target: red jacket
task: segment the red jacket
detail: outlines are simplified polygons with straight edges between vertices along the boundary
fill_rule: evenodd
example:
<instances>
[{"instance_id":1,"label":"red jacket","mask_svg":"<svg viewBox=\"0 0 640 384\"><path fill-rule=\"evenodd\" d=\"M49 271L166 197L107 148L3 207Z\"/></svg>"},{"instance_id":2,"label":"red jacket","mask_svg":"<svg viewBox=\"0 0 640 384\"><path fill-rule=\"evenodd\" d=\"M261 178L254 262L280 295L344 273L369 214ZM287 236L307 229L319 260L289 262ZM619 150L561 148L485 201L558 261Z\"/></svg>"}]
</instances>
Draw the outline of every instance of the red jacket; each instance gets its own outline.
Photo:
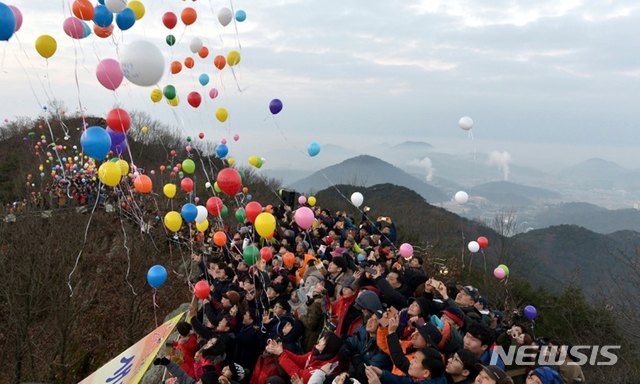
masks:
<instances>
[{"instance_id":1,"label":"red jacket","mask_svg":"<svg viewBox=\"0 0 640 384\"><path fill-rule=\"evenodd\" d=\"M303 355L296 355L286 350L284 350L278 357L279 364L287 373L290 377L296 374L300 377L305 384L308 382L312 375L312 371L319 369L324 365L328 363L332 363L338 361L338 355L328 360L318 360L312 351Z\"/></svg>"},{"instance_id":2,"label":"red jacket","mask_svg":"<svg viewBox=\"0 0 640 384\"><path fill-rule=\"evenodd\" d=\"M197 339L196 335L192 333L185 342L175 341L173 342L173 346L177 349L181 351L183 356L183 362L180 366L190 377L195 378L194 364L195 362L194 358L195 354L198 349Z\"/></svg>"}]
</instances>

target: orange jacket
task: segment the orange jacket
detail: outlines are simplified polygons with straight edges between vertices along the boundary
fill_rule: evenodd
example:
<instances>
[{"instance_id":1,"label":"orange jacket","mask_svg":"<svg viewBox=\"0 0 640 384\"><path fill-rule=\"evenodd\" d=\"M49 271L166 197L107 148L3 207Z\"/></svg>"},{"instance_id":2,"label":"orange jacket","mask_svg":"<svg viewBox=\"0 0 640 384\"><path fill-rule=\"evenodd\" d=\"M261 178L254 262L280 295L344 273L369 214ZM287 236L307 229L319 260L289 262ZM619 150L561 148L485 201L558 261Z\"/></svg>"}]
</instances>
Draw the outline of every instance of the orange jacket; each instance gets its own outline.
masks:
<instances>
[{"instance_id":1,"label":"orange jacket","mask_svg":"<svg viewBox=\"0 0 640 384\"><path fill-rule=\"evenodd\" d=\"M389 348L387 341L388 331L388 327L379 327L377 331L376 343L380 349L388 355L391 356ZM412 361L415 354L415 352L408 354L406 353L407 349L412 347L412 343L410 339L406 341L400 341L401 347L405 355L408 360ZM406 376L406 373L402 371L396 366L395 361L393 368L392 373L399 376Z\"/></svg>"}]
</instances>

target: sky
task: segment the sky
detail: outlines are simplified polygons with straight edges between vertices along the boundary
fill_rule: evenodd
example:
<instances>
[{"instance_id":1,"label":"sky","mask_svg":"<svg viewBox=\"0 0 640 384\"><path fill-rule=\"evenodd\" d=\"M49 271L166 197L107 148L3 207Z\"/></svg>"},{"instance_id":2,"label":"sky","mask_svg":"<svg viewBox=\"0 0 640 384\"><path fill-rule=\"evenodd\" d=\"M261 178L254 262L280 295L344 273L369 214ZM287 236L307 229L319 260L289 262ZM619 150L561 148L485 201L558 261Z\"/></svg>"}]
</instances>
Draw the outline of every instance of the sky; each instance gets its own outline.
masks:
<instances>
[{"instance_id":1,"label":"sky","mask_svg":"<svg viewBox=\"0 0 640 384\"><path fill-rule=\"evenodd\" d=\"M63 33L62 23L70 14L71 1L16 0L4 3L17 6L25 16L22 28L9 42L0 42L1 66L0 79L5 97L0 118L35 117L53 97L64 101L72 112L82 103L88 114L104 116L117 103L125 109L147 111L159 120L178 127L189 136L203 131L208 140L229 139L231 155L246 164L249 156L272 150L297 148L304 152L309 141L358 148L358 152L408 140L429 142L445 153L467 153L472 150L467 133L458 128L458 120L465 115L474 119L473 144L481 153L508 152L513 163L552 169L594 157L615 161L628 168L640 168L637 101L640 87L640 3L632 1L541 0L536 2L515 0L425 0L355 1L315 0L233 1L233 7L247 12L247 21L222 27L216 16L219 9L232 4L226 1L142 0L148 13L130 29L103 40L94 35L75 41ZM167 72L158 85L174 84L182 101L176 109L163 101L155 105L148 96L152 90L126 82L115 92L103 88L96 80L95 69L100 59L116 58L128 43L142 39L152 42L163 51ZM165 11L179 12L189 5L198 11L198 22L187 28L181 22L172 32L180 42L171 48L164 42L169 30L160 22ZM201 38L212 53L206 60L196 57L195 68L170 76L169 62L192 56L188 45L195 36ZM49 61L38 56L33 43L43 33L55 37L59 49ZM219 72L213 65L213 56L237 49L243 58L233 74L228 67ZM299 158L268 159L267 164L314 166L301 153ZM199 90L204 102L197 110L186 104L187 93ZM272 98L282 99L285 109L272 119L267 106ZM214 112L224 106L231 116L225 125L215 121ZM206 88L197 83L200 73L210 74L212 81ZM220 96L213 101L206 96L211 87L219 88ZM234 133L241 135L237 143L231 142Z\"/></svg>"}]
</instances>

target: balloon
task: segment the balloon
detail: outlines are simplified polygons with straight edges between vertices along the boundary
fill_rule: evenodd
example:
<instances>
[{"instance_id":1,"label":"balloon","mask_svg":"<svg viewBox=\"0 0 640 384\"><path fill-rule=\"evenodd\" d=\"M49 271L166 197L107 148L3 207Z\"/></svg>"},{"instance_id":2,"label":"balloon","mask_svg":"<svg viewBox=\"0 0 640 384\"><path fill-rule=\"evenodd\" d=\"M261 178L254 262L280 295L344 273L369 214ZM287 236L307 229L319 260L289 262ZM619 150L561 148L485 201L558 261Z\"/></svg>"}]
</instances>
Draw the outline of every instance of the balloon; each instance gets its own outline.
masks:
<instances>
[{"instance_id":1,"label":"balloon","mask_svg":"<svg viewBox=\"0 0 640 384\"><path fill-rule=\"evenodd\" d=\"M94 9L94 13L93 22L100 27L104 28L108 27L112 24L113 20L113 15L105 5L97 5Z\"/></svg>"},{"instance_id":2,"label":"balloon","mask_svg":"<svg viewBox=\"0 0 640 384\"><path fill-rule=\"evenodd\" d=\"M233 141L238 141L240 137L238 134L234 134L233 139L235 140Z\"/></svg>"},{"instance_id":3,"label":"balloon","mask_svg":"<svg viewBox=\"0 0 640 384\"><path fill-rule=\"evenodd\" d=\"M216 183L215 181L213 186L216 193L220 193L222 192L219 187L217 181ZM209 184L210 186L210 183L206 183Z\"/></svg>"},{"instance_id":4,"label":"balloon","mask_svg":"<svg viewBox=\"0 0 640 384\"><path fill-rule=\"evenodd\" d=\"M495 277L499 279L502 279L506 277L506 274L504 270L498 267L496 267L493 272Z\"/></svg>"},{"instance_id":5,"label":"balloon","mask_svg":"<svg viewBox=\"0 0 640 384\"><path fill-rule=\"evenodd\" d=\"M169 100L175 99L176 97L176 90L174 86L172 85L166 85L163 91L164 96Z\"/></svg>"},{"instance_id":6,"label":"balloon","mask_svg":"<svg viewBox=\"0 0 640 384\"><path fill-rule=\"evenodd\" d=\"M229 150L227 146L223 144L221 144L216 147L216 154L221 158L223 158L228 154Z\"/></svg>"},{"instance_id":7,"label":"balloon","mask_svg":"<svg viewBox=\"0 0 640 384\"><path fill-rule=\"evenodd\" d=\"M218 173L217 178L217 182L218 186L222 192L229 196L235 196L239 191L241 187L242 180L240 175L238 171L232 168L226 168Z\"/></svg>"},{"instance_id":8,"label":"balloon","mask_svg":"<svg viewBox=\"0 0 640 384\"><path fill-rule=\"evenodd\" d=\"M255 221L257 217L261 212L262 214L262 209L261 205L257 202L252 201L246 205L244 212L245 212L247 218L251 223L255 223Z\"/></svg>"},{"instance_id":9,"label":"balloon","mask_svg":"<svg viewBox=\"0 0 640 384\"><path fill-rule=\"evenodd\" d=\"M463 191L460 191L455 194L454 198L457 203L461 205L465 204L468 200L469 197L467 193Z\"/></svg>"},{"instance_id":10,"label":"balloon","mask_svg":"<svg viewBox=\"0 0 640 384\"><path fill-rule=\"evenodd\" d=\"M168 100L167 99L168 104L174 107L176 107L178 106L180 101L180 97L178 96L177 95L174 99Z\"/></svg>"},{"instance_id":11,"label":"balloon","mask_svg":"<svg viewBox=\"0 0 640 384\"><path fill-rule=\"evenodd\" d=\"M307 201L306 197L301 195L300 197L299 195L298 202L300 205L304 205Z\"/></svg>"},{"instance_id":12,"label":"balloon","mask_svg":"<svg viewBox=\"0 0 640 384\"><path fill-rule=\"evenodd\" d=\"M277 99L273 99L270 103L269 106L270 112L275 115L279 113L282 109L283 108L283 104L281 100Z\"/></svg>"},{"instance_id":13,"label":"balloon","mask_svg":"<svg viewBox=\"0 0 640 384\"><path fill-rule=\"evenodd\" d=\"M198 53L203 47L203 43L201 39L197 37L192 39L189 46L192 53Z\"/></svg>"},{"instance_id":14,"label":"balloon","mask_svg":"<svg viewBox=\"0 0 640 384\"><path fill-rule=\"evenodd\" d=\"M91 29L87 23L83 21L82 22L83 26L84 30L83 29L83 34L82 38L88 37L91 33Z\"/></svg>"},{"instance_id":15,"label":"balloon","mask_svg":"<svg viewBox=\"0 0 640 384\"><path fill-rule=\"evenodd\" d=\"M159 89L154 89L151 93L150 97L153 102L156 103L162 100L163 95L161 90Z\"/></svg>"},{"instance_id":16,"label":"balloon","mask_svg":"<svg viewBox=\"0 0 640 384\"><path fill-rule=\"evenodd\" d=\"M165 215L164 219L164 223L167 228L173 232L175 232L179 231L182 225L182 217L179 212L174 211L170 211Z\"/></svg>"},{"instance_id":17,"label":"balloon","mask_svg":"<svg viewBox=\"0 0 640 384\"><path fill-rule=\"evenodd\" d=\"M222 123L223 123L227 120L228 116L228 113L226 109L224 108L219 108L216 112L216 118Z\"/></svg>"},{"instance_id":18,"label":"balloon","mask_svg":"<svg viewBox=\"0 0 640 384\"><path fill-rule=\"evenodd\" d=\"M134 0L135 1L130 1L128 4L128 8L132 9L135 15L136 20L140 20L145 14L146 11L144 5L140 1Z\"/></svg>"},{"instance_id":19,"label":"balloon","mask_svg":"<svg viewBox=\"0 0 640 384\"><path fill-rule=\"evenodd\" d=\"M114 131L123 133L128 131L130 127L130 116L125 110L117 108L112 110L108 113L106 121L109 128L110 128Z\"/></svg>"},{"instance_id":20,"label":"balloon","mask_svg":"<svg viewBox=\"0 0 640 384\"><path fill-rule=\"evenodd\" d=\"M509 268L506 265L502 264L497 267L501 269L505 272L506 277L507 276L509 276L510 272Z\"/></svg>"},{"instance_id":21,"label":"balloon","mask_svg":"<svg viewBox=\"0 0 640 384\"><path fill-rule=\"evenodd\" d=\"M81 135L81 143L83 151L85 154L95 159L100 160L104 159L109 152L111 145L111 138L105 129L98 127L90 127Z\"/></svg>"},{"instance_id":22,"label":"balloon","mask_svg":"<svg viewBox=\"0 0 640 384\"><path fill-rule=\"evenodd\" d=\"M363 195L359 192L354 192L351 196L351 201L354 206L358 207L363 204L364 199Z\"/></svg>"},{"instance_id":23,"label":"balloon","mask_svg":"<svg viewBox=\"0 0 640 384\"><path fill-rule=\"evenodd\" d=\"M175 36L171 35L167 35L166 40L165 38L166 43L170 46L173 46L176 42Z\"/></svg>"},{"instance_id":24,"label":"balloon","mask_svg":"<svg viewBox=\"0 0 640 384\"><path fill-rule=\"evenodd\" d=\"M200 139L203 139L204 137L204 133L202 132L200 132L199 135L198 135Z\"/></svg>"},{"instance_id":25,"label":"balloon","mask_svg":"<svg viewBox=\"0 0 640 384\"><path fill-rule=\"evenodd\" d=\"M23 21L23 16L20 10L16 7L12 5L9 5L9 9L10 7L13 12L16 20L16 25L14 31L14 33L19 31L22 25Z\"/></svg>"},{"instance_id":26,"label":"balloon","mask_svg":"<svg viewBox=\"0 0 640 384\"><path fill-rule=\"evenodd\" d=\"M195 221L196 218L198 214L198 210L196 206L195 205L191 203L187 203L182 207L181 211L181 215L184 220L189 223Z\"/></svg>"},{"instance_id":27,"label":"balloon","mask_svg":"<svg viewBox=\"0 0 640 384\"><path fill-rule=\"evenodd\" d=\"M145 175L139 175L134 181L134 185L137 191L141 192L142 193L148 193L152 191L152 181L149 176Z\"/></svg>"},{"instance_id":28,"label":"balloon","mask_svg":"<svg viewBox=\"0 0 640 384\"><path fill-rule=\"evenodd\" d=\"M264 247L260 249L260 258L267 262L270 261L273 255L273 253L270 247Z\"/></svg>"},{"instance_id":29,"label":"balloon","mask_svg":"<svg viewBox=\"0 0 640 384\"><path fill-rule=\"evenodd\" d=\"M114 28L113 25L111 25L107 27L101 27L97 25L94 25L93 30L94 28L94 32L98 37L102 38L106 38L110 37L112 33Z\"/></svg>"},{"instance_id":30,"label":"balloon","mask_svg":"<svg viewBox=\"0 0 640 384\"><path fill-rule=\"evenodd\" d=\"M489 243L487 238L483 236L482 236L477 239L477 243L478 243L481 249L483 249L487 247Z\"/></svg>"},{"instance_id":31,"label":"balloon","mask_svg":"<svg viewBox=\"0 0 640 384\"><path fill-rule=\"evenodd\" d=\"M44 58L48 58L52 57L55 53L57 49L57 44L56 40L52 37L48 35L43 35L38 37L35 43L35 47L38 53Z\"/></svg>"},{"instance_id":32,"label":"balloon","mask_svg":"<svg viewBox=\"0 0 640 384\"><path fill-rule=\"evenodd\" d=\"M120 169L118 165L111 162L107 162L102 164L99 168L98 173L98 177L102 183L108 186L114 187L119 183L121 178Z\"/></svg>"},{"instance_id":33,"label":"balloon","mask_svg":"<svg viewBox=\"0 0 640 384\"><path fill-rule=\"evenodd\" d=\"M110 90L116 90L121 84L123 80L123 74L119 62L113 59L103 59L98 65L96 69L96 76L101 85Z\"/></svg>"},{"instance_id":34,"label":"balloon","mask_svg":"<svg viewBox=\"0 0 640 384\"><path fill-rule=\"evenodd\" d=\"M158 288L164 284L167 278L167 271L163 266L159 265L155 265L150 268L147 274L147 279L150 286L154 288Z\"/></svg>"},{"instance_id":35,"label":"balloon","mask_svg":"<svg viewBox=\"0 0 640 384\"><path fill-rule=\"evenodd\" d=\"M200 75L199 80L199 81L202 86L206 86L209 83L210 79L208 75L203 73L203 74Z\"/></svg>"},{"instance_id":36,"label":"balloon","mask_svg":"<svg viewBox=\"0 0 640 384\"><path fill-rule=\"evenodd\" d=\"M258 162L258 157L254 156L251 156L249 159L249 163L254 166L257 166Z\"/></svg>"},{"instance_id":37,"label":"balloon","mask_svg":"<svg viewBox=\"0 0 640 384\"><path fill-rule=\"evenodd\" d=\"M132 83L141 86L151 86L157 84L163 76L165 70L164 63L164 56L157 46L145 40L137 40L126 46L120 55L120 63L124 76Z\"/></svg>"},{"instance_id":38,"label":"balloon","mask_svg":"<svg viewBox=\"0 0 640 384\"><path fill-rule=\"evenodd\" d=\"M193 182L189 177L185 177L181 182L181 188L186 192L191 192L193 189Z\"/></svg>"},{"instance_id":39,"label":"balloon","mask_svg":"<svg viewBox=\"0 0 640 384\"><path fill-rule=\"evenodd\" d=\"M240 208L236 211L235 216L236 220L240 223L244 223L245 219L246 221L246 217L245 210L242 208Z\"/></svg>"},{"instance_id":40,"label":"balloon","mask_svg":"<svg viewBox=\"0 0 640 384\"><path fill-rule=\"evenodd\" d=\"M210 288L209 284L205 281L200 281L195 285L194 289L194 293L197 298L201 300L203 300L207 298L210 294Z\"/></svg>"},{"instance_id":41,"label":"balloon","mask_svg":"<svg viewBox=\"0 0 640 384\"><path fill-rule=\"evenodd\" d=\"M178 74L182 69L182 63L179 61L173 61L170 66L170 70L172 74Z\"/></svg>"},{"instance_id":42,"label":"balloon","mask_svg":"<svg viewBox=\"0 0 640 384\"><path fill-rule=\"evenodd\" d=\"M245 21L247 16L245 11L243 10L239 10L237 11L236 12L235 17L238 22L242 22Z\"/></svg>"},{"instance_id":43,"label":"balloon","mask_svg":"<svg viewBox=\"0 0 640 384\"><path fill-rule=\"evenodd\" d=\"M218 19L220 23L224 26L226 26L231 22L233 18L233 14L231 10L228 8L224 7L219 10L218 15Z\"/></svg>"},{"instance_id":44,"label":"balloon","mask_svg":"<svg viewBox=\"0 0 640 384\"><path fill-rule=\"evenodd\" d=\"M209 49L208 48L203 46L198 53L199 56L204 59L208 57L209 53Z\"/></svg>"},{"instance_id":45,"label":"balloon","mask_svg":"<svg viewBox=\"0 0 640 384\"><path fill-rule=\"evenodd\" d=\"M116 162L120 170L120 174L123 176L128 174L129 172L129 164L124 160L121 159Z\"/></svg>"},{"instance_id":46,"label":"balloon","mask_svg":"<svg viewBox=\"0 0 640 384\"><path fill-rule=\"evenodd\" d=\"M0 3L0 41L8 41L13 35L16 29L17 25L17 21L16 16L12 9L8 6L3 3Z\"/></svg>"},{"instance_id":47,"label":"balloon","mask_svg":"<svg viewBox=\"0 0 640 384\"><path fill-rule=\"evenodd\" d=\"M116 23L120 29L124 31L130 29L135 24L136 18L135 12L131 8L126 8L119 12L116 16Z\"/></svg>"},{"instance_id":48,"label":"balloon","mask_svg":"<svg viewBox=\"0 0 640 384\"><path fill-rule=\"evenodd\" d=\"M201 95L197 92L193 92L189 93L188 98L188 102L193 108L197 108L200 106L202 99Z\"/></svg>"},{"instance_id":49,"label":"balloon","mask_svg":"<svg viewBox=\"0 0 640 384\"><path fill-rule=\"evenodd\" d=\"M258 215L255 220L255 228L258 234L263 237L266 238L273 235L276 227L276 219L271 213L263 212Z\"/></svg>"},{"instance_id":50,"label":"balloon","mask_svg":"<svg viewBox=\"0 0 640 384\"><path fill-rule=\"evenodd\" d=\"M192 24L196 21L197 17L197 13L194 8L186 7L181 13L181 19L184 24L188 26Z\"/></svg>"},{"instance_id":51,"label":"balloon","mask_svg":"<svg viewBox=\"0 0 640 384\"><path fill-rule=\"evenodd\" d=\"M74 15L78 18L82 20L89 21L93 20L95 13L93 6L89 0L76 0L72 5L72 11Z\"/></svg>"},{"instance_id":52,"label":"balloon","mask_svg":"<svg viewBox=\"0 0 640 384\"><path fill-rule=\"evenodd\" d=\"M473 125L473 120L469 117L463 117L459 120L459 124L460 128L466 131L472 129Z\"/></svg>"},{"instance_id":53,"label":"balloon","mask_svg":"<svg viewBox=\"0 0 640 384\"><path fill-rule=\"evenodd\" d=\"M231 165L233 165L235 162L234 158L229 158L228 160L228 164Z\"/></svg>"},{"instance_id":54,"label":"balloon","mask_svg":"<svg viewBox=\"0 0 640 384\"><path fill-rule=\"evenodd\" d=\"M190 159L187 159L182 162L182 169L187 173L192 174L195 170L195 165L194 161Z\"/></svg>"},{"instance_id":55,"label":"balloon","mask_svg":"<svg viewBox=\"0 0 640 384\"><path fill-rule=\"evenodd\" d=\"M196 229L200 232L204 232L208 229L209 225L209 224L208 220L205 219L204 221L200 223L196 222Z\"/></svg>"},{"instance_id":56,"label":"balloon","mask_svg":"<svg viewBox=\"0 0 640 384\"><path fill-rule=\"evenodd\" d=\"M205 221L207 219L208 211L205 206L199 205L197 207L197 215L195 220L197 223L201 223Z\"/></svg>"},{"instance_id":57,"label":"balloon","mask_svg":"<svg viewBox=\"0 0 640 384\"><path fill-rule=\"evenodd\" d=\"M314 213L310 208L306 207L299 207L295 212L294 218L297 225L301 228L306 230L310 228L313 224L314 218Z\"/></svg>"},{"instance_id":58,"label":"balloon","mask_svg":"<svg viewBox=\"0 0 640 384\"><path fill-rule=\"evenodd\" d=\"M71 37L77 39L81 39L84 35L84 25L80 19L74 17L70 17L64 20L63 29L66 34Z\"/></svg>"},{"instance_id":59,"label":"balloon","mask_svg":"<svg viewBox=\"0 0 640 384\"><path fill-rule=\"evenodd\" d=\"M243 249L243 256L244 260L247 264L252 265L257 261L260 254L259 250L256 246L252 245L250 245Z\"/></svg>"},{"instance_id":60,"label":"balloon","mask_svg":"<svg viewBox=\"0 0 640 384\"><path fill-rule=\"evenodd\" d=\"M406 259L407 259L413 256L413 252L414 252L413 248L410 244L406 243L403 243L400 247L400 255Z\"/></svg>"},{"instance_id":61,"label":"balloon","mask_svg":"<svg viewBox=\"0 0 640 384\"><path fill-rule=\"evenodd\" d=\"M534 320L537 316L537 310L534 306L530 305L527 305L524 309L524 313L526 318L530 320Z\"/></svg>"},{"instance_id":62,"label":"balloon","mask_svg":"<svg viewBox=\"0 0 640 384\"><path fill-rule=\"evenodd\" d=\"M228 209L226 205L223 205L222 212L221 210L220 216L221 218L225 218L228 214Z\"/></svg>"},{"instance_id":63,"label":"balloon","mask_svg":"<svg viewBox=\"0 0 640 384\"><path fill-rule=\"evenodd\" d=\"M105 0L105 4L108 10L113 13L117 13L121 12L126 8L127 4L127 0Z\"/></svg>"},{"instance_id":64,"label":"balloon","mask_svg":"<svg viewBox=\"0 0 640 384\"><path fill-rule=\"evenodd\" d=\"M479 251L480 249L480 248L479 244L475 241L472 241L468 243L468 248L470 252L475 253Z\"/></svg>"},{"instance_id":65,"label":"balloon","mask_svg":"<svg viewBox=\"0 0 640 384\"><path fill-rule=\"evenodd\" d=\"M195 63L194 59L190 57L187 57L184 62L185 66L186 67L190 69L194 67Z\"/></svg>"},{"instance_id":66,"label":"balloon","mask_svg":"<svg viewBox=\"0 0 640 384\"><path fill-rule=\"evenodd\" d=\"M227 238L227 237L224 232L219 231L214 234L214 243L219 246L223 246L226 244Z\"/></svg>"},{"instance_id":67,"label":"balloon","mask_svg":"<svg viewBox=\"0 0 640 384\"><path fill-rule=\"evenodd\" d=\"M216 88L212 88L209 92L209 95L211 99L215 99L218 95L218 92Z\"/></svg>"},{"instance_id":68,"label":"balloon","mask_svg":"<svg viewBox=\"0 0 640 384\"><path fill-rule=\"evenodd\" d=\"M229 66L234 66L240 63L241 59L240 53L236 51L230 51L227 56L227 62Z\"/></svg>"},{"instance_id":69,"label":"balloon","mask_svg":"<svg viewBox=\"0 0 640 384\"><path fill-rule=\"evenodd\" d=\"M226 59L223 55L219 55L214 58L214 66L220 70L222 70L226 65Z\"/></svg>"},{"instance_id":70,"label":"balloon","mask_svg":"<svg viewBox=\"0 0 640 384\"><path fill-rule=\"evenodd\" d=\"M316 202L316 198L313 196L312 196L307 199L307 204L312 207L315 206Z\"/></svg>"},{"instance_id":71,"label":"balloon","mask_svg":"<svg viewBox=\"0 0 640 384\"><path fill-rule=\"evenodd\" d=\"M220 213L223 207L223 203L221 199L215 196L208 199L206 204L206 208L209 213L213 216L219 216Z\"/></svg>"},{"instance_id":72,"label":"balloon","mask_svg":"<svg viewBox=\"0 0 640 384\"><path fill-rule=\"evenodd\" d=\"M168 183L170 184L166 184L163 188L163 192L168 198L172 198L175 197L177 189L176 185L174 184Z\"/></svg>"},{"instance_id":73,"label":"balloon","mask_svg":"<svg viewBox=\"0 0 640 384\"><path fill-rule=\"evenodd\" d=\"M166 27L171 30L172 29L177 25L177 16L172 12L166 12L163 16L162 21L165 26Z\"/></svg>"},{"instance_id":74,"label":"balloon","mask_svg":"<svg viewBox=\"0 0 640 384\"><path fill-rule=\"evenodd\" d=\"M286 268L292 268L295 262L295 257L293 253L288 252L283 255L283 263Z\"/></svg>"},{"instance_id":75,"label":"balloon","mask_svg":"<svg viewBox=\"0 0 640 384\"><path fill-rule=\"evenodd\" d=\"M311 142L308 146L308 154L312 157L313 157L319 154L321 149L319 144L315 142Z\"/></svg>"},{"instance_id":76,"label":"balloon","mask_svg":"<svg viewBox=\"0 0 640 384\"><path fill-rule=\"evenodd\" d=\"M114 143L112 142L110 149L118 156L123 154L127 149L127 144L124 140L119 143Z\"/></svg>"}]
</instances>

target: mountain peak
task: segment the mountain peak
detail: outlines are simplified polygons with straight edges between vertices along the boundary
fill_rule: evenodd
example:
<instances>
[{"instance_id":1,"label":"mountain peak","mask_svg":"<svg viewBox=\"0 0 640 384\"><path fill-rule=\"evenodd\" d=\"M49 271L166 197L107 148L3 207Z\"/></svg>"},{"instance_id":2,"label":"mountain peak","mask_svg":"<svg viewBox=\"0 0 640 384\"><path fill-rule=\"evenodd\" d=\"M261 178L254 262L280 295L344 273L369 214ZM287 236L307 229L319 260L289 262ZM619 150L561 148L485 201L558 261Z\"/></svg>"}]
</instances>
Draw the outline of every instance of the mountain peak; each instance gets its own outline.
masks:
<instances>
[{"instance_id":1,"label":"mountain peak","mask_svg":"<svg viewBox=\"0 0 640 384\"><path fill-rule=\"evenodd\" d=\"M406 141L404 142L396 145L392 148L422 148L426 149L435 148L430 144L426 142L416 141Z\"/></svg>"}]
</instances>

